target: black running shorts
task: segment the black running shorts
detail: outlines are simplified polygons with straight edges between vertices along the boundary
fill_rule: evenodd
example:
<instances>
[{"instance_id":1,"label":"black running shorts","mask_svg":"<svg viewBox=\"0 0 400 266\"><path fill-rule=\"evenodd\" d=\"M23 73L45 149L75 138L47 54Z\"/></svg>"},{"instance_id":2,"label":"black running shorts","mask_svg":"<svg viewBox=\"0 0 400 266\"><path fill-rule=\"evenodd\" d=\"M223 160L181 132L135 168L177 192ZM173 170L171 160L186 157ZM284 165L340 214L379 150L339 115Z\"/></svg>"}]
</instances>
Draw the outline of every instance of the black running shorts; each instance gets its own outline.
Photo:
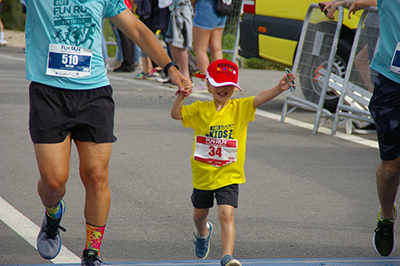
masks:
<instances>
[{"instance_id":1,"label":"black running shorts","mask_svg":"<svg viewBox=\"0 0 400 266\"><path fill-rule=\"evenodd\" d=\"M369 107L371 115L374 120L377 130L377 134L379 146L380 156L382 160L393 160L400 157L400 84L393 81L380 74L375 80L375 86L373 94L370 101Z\"/></svg>"},{"instance_id":2,"label":"black running shorts","mask_svg":"<svg viewBox=\"0 0 400 266\"><path fill-rule=\"evenodd\" d=\"M221 205L223 204L230 205L237 209L238 205L239 188L238 184L233 184L214 190L200 190L193 187L193 192L191 196L191 200L194 207L199 209L204 208L212 208L214 204L214 194L217 201L217 205Z\"/></svg>"},{"instance_id":3,"label":"black running shorts","mask_svg":"<svg viewBox=\"0 0 400 266\"><path fill-rule=\"evenodd\" d=\"M29 127L31 138L34 143L62 143L70 132L72 139L84 142L89 142L104 143L115 142L116 138L113 134L115 105L112 96L112 90L111 86L107 86L90 90L71 90L61 89L34 82L31 82L29 89L30 110L29 117Z\"/></svg>"}]
</instances>

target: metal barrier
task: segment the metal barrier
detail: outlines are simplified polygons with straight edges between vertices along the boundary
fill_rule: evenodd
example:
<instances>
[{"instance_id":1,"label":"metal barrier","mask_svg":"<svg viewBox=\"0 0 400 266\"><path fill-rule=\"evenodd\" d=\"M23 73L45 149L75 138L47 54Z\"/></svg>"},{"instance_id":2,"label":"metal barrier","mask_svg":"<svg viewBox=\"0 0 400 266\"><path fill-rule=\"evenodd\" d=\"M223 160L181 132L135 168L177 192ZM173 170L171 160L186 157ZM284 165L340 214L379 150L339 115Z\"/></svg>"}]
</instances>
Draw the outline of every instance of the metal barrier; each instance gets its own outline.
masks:
<instances>
[{"instance_id":1,"label":"metal barrier","mask_svg":"<svg viewBox=\"0 0 400 266\"><path fill-rule=\"evenodd\" d=\"M368 107L373 90L373 82L378 73L370 68L369 66L375 52L379 36L379 15L376 7L369 7L363 11L356 31L344 80L340 83L343 84L335 114L331 134L335 134L337 129L338 125L344 122L348 122L346 129L346 133L352 133L352 119L365 122L373 123Z\"/></svg>"},{"instance_id":2,"label":"metal barrier","mask_svg":"<svg viewBox=\"0 0 400 266\"><path fill-rule=\"evenodd\" d=\"M343 8L339 7L338 17L337 21L330 21L321 10L317 4L311 4L307 12L299 41L292 71L296 76L296 88L295 92L287 91L282 111L281 122L284 122L286 116L293 112L298 108L316 112L313 134L316 134L322 117L333 119L333 114L325 108L324 110L325 97L328 91L329 79L328 75L321 79L320 73L315 73L314 69L324 70L331 74L333 62L335 58L339 36L341 31L343 18ZM294 106L289 110L289 106Z\"/></svg>"},{"instance_id":3,"label":"metal barrier","mask_svg":"<svg viewBox=\"0 0 400 266\"><path fill-rule=\"evenodd\" d=\"M238 53L238 49L240 30L239 31L240 23L240 18L242 11L243 0L232 0L232 4L234 5L234 11L227 18L226 24L224 29L222 41L222 45L223 53L230 54L232 55L232 58L227 58L234 62L238 61L238 65L241 66L241 61L237 57Z\"/></svg>"}]
</instances>

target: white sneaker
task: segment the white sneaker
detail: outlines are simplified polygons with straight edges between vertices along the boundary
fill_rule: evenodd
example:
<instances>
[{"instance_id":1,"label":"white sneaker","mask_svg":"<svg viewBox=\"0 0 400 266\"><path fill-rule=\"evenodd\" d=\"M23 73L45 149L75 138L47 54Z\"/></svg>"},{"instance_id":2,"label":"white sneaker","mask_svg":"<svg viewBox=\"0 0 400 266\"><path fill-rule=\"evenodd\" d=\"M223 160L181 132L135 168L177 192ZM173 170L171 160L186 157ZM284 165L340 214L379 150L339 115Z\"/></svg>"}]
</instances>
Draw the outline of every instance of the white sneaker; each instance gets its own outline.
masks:
<instances>
[{"instance_id":1,"label":"white sneaker","mask_svg":"<svg viewBox=\"0 0 400 266\"><path fill-rule=\"evenodd\" d=\"M202 81L202 79L197 85L193 87L192 92L193 93L208 93L208 91L206 81Z\"/></svg>"},{"instance_id":2,"label":"white sneaker","mask_svg":"<svg viewBox=\"0 0 400 266\"><path fill-rule=\"evenodd\" d=\"M169 77L164 74L163 75L155 78L156 81L160 83L163 83L168 81L169 79Z\"/></svg>"},{"instance_id":3,"label":"white sneaker","mask_svg":"<svg viewBox=\"0 0 400 266\"><path fill-rule=\"evenodd\" d=\"M0 39L0 46L6 46L7 45L7 41L4 39Z\"/></svg>"}]
</instances>

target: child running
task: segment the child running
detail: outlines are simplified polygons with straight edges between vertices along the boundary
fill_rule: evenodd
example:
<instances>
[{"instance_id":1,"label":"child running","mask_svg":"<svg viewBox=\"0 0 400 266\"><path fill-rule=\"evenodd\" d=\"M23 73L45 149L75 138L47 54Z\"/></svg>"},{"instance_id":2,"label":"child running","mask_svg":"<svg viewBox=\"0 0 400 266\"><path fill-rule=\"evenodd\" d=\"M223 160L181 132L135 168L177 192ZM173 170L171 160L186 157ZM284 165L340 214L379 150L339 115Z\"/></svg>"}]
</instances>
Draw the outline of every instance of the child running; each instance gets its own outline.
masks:
<instances>
[{"instance_id":1,"label":"child running","mask_svg":"<svg viewBox=\"0 0 400 266\"><path fill-rule=\"evenodd\" d=\"M197 230L195 234L195 253L198 258L205 259L209 253L211 237L213 226L208 220L209 209L213 206L215 196L218 207L218 215L221 226L221 233L222 253L221 266L238 266L242 264L232 256L234 247L235 236L234 209L238 207L238 195L239 191L238 184L245 183L244 165L248 122L254 121L256 108L262 104L267 102L290 88L287 79L291 84L295 78L293 74L288 74L288 79L284 76L275 87L263 91L256 96L236 99L230 99L237 88L242 91L238 84L238 68L236 64L225 59L215 61L208 66L206 77L208 90L213 96L213 101L197 101L190 105L183 105L184 99L189 95L190 91L179 92L171 111L172 119L181 120L184 127L192 127L194 131L193 153L191 157L193 188L191 199L194 207L194 223Z\"/></svg>"}]
</instances>

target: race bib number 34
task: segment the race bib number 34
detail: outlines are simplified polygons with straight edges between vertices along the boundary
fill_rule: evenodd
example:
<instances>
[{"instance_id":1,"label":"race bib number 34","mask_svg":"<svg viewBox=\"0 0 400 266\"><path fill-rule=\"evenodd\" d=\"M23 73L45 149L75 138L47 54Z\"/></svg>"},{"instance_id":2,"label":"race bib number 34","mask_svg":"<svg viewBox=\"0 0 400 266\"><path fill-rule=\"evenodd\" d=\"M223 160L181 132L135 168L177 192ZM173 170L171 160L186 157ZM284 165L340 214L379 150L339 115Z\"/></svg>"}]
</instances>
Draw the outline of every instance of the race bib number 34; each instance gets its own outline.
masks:
<instances>
[{"instance_id":1,"label":"race bib number 34","mask_svg":"<svg viewBox=\"0 0 400 266\"><path fill-rule=\"evenodd\" d=\"M62 77L68 77L77 78L86 76L90 76L91 72L92 50L85 48L76 46L55 44L50 44L49 46L48 63L46 73L48 75Z\"/></svg>"},{"instance_id":2,"label":"race bib number 34","mask_svg":"<svg viewBox=\"0 0 400 266\"><path fill-rule=\"evenodd\" d=\"M237 140L224 139L207 137L201 136L196 136L195 150L194 155L194 160L195 160L215 166L219 167L231 163L236 162L237 154Z\"/></svg>"}]
</instances>

